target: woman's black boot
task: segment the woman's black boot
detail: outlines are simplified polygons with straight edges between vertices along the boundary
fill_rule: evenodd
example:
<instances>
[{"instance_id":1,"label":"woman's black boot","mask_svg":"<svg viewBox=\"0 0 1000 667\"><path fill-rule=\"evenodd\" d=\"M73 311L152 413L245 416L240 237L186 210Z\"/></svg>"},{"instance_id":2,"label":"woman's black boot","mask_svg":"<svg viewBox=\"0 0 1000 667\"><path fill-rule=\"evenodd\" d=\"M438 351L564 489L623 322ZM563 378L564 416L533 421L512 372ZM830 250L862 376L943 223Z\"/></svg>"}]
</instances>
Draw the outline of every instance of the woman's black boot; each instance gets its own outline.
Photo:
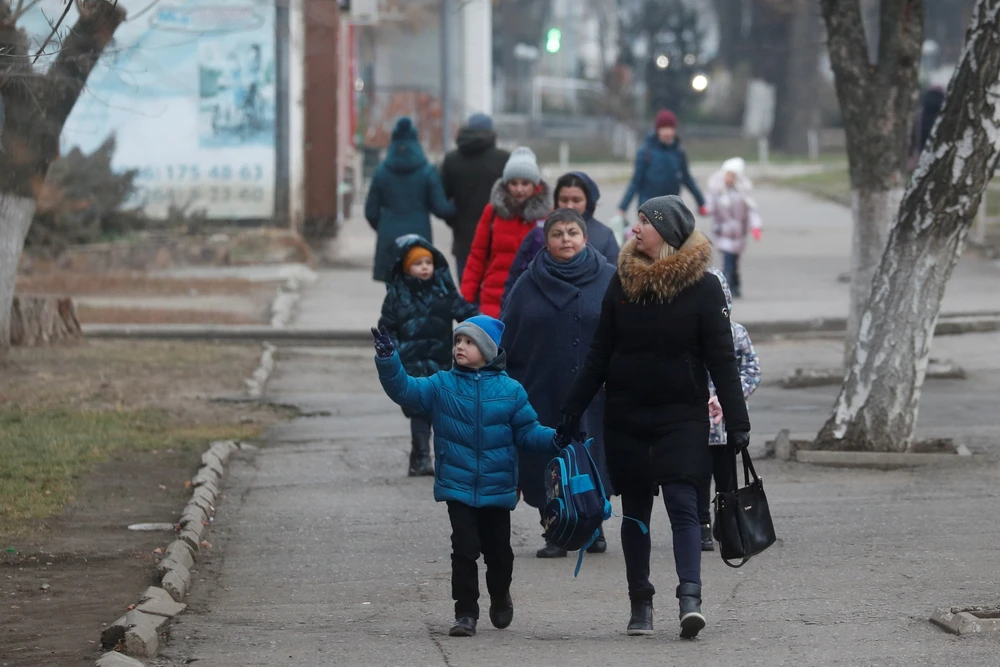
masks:
<instances>
[{"instance_id":1,"label":"woman's black boot","mask_svg":"<svg viewBox=\"0 0 1000 667\"><path fill-rule=\"evenodd\" d=\"M648 600L631 600L631 617L627 629L628 636L644 636L653 634L653 610L652 599Z\"/></svg>"},{"instance_id":2,"label":"woman's black boot","mask_svg":"<svg viewBox=\"0 0 1000 667\"><path fill-rule=\"evenodd\" d=\"M690 639L695 638L706 625L705 619L701 612L701 585L690 583L682 583L677 588L676 594L679 600L681 632L681 638Z\"/></svg>"}]
</instances>

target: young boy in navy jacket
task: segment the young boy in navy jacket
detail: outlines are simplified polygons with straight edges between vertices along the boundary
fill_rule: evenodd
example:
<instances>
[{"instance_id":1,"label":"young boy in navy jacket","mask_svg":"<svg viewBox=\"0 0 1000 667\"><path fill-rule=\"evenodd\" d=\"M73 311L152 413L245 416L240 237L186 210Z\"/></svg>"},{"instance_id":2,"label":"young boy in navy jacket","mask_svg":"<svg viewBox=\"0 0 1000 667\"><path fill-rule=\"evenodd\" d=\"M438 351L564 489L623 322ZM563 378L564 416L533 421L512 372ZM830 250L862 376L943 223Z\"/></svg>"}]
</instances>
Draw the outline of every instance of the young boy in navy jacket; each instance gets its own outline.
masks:
<instances>
[{"instance_id":1,"label":"young boy in navy jacket","mask_svg":"<svg viewBox=\"0 0 1000 667\"><path fill-rule=\"evenodd\" d=\"M449 632L451 636L474 636L479 615L478 558L482 552L487 567L486 580L491 600L489 614L492 624L500 630L509 626L513 618L513 604L510 592L514 556L510 544L510 516L517 503L518 449L555 454L570 441L565 435L540 425L523 387L504 372L506 355L500 344L504 324L490 316L478 315L465 320L454 329L454 368L423 378L408 377L388 334L373 328L378 376L387 395L400 406L432 416L435 456L434 500L447 503L452 527L452 587L456 622Z\"/></svg>"}]
</instances>

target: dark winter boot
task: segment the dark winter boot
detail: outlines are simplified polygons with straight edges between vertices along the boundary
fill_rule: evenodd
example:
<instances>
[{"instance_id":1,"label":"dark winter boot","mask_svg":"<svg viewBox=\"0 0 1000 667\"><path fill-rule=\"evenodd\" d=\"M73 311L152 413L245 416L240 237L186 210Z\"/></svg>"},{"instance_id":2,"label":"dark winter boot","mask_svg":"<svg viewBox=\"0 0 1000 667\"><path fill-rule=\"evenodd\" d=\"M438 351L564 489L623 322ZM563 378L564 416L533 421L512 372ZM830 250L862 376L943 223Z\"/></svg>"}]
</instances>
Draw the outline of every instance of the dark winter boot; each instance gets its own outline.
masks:
<instances>
[{"instance_id":1,"label":"dark winter boot","mask_svg":"<svg viewBox=\"0 0 1000 667\"><path fill-rule=\"evenodd\" d=\"M627 629L628 636L644 636L653 634L653 606L651 600L631 600L631 617Z\"/></svg>"},{"instance_id":2,"label":"dark winter boot","mask_svg":"<svg viewBox=\"0 0 1000 667\"><path fill-rule=\"evenodd\" d=\"M706 523L701 525L701 551L714 551L715 548L712 533L712 528L710 523Z\"/></svg>"},{"instance_id":3,"label":"dark winter boot","mask_svg":"<svg viewBox=\"0 0 1000 667\"><path fill-rule=\"evenodd\" d=\"M587 553L596 554L605 553L607 550L607 542L603 530L603 524L599 529L599 534L595 541L586 550Z\"/></svg>"},{"instance_id":4,"label":"dark winter boot","mask_svg":"<svg viewBox=\"0 0 1000 667\"><path fill-rule=\"evenodd\" d=\"M413 447L417 454L416 456L415 475L422 476L434 476L434 471L430 451L430 433L425 432L414 435ZM413 455L411 453L411 476L413 476L414 464L412 463L413 459Z\"/></svg>"},{"instance_id":5,"label":"dark winter boot","mask_svg":"<svg viewBox=\"0 0 1000 667\"><path fill-rule=\"evenodd\" d=\"M701 586L693 583L683 583L678 586L676 594L679 601L681 630L680 634L681 638L690 639L695 638L706 625L705 619L701 612Z\"/></svg>"},{"instance_id":6,"label":"dark winter boot","mask_svg":"<svg viewBox=\"0 0 1000 667\"><path fill-rule=\"evenodd\" d=\"M489 615L491 622L496 629L504 629L509 627L513 619L514 610L513 603L510 593L508 592L505 598L499 601L491 598L491 605L489 611Z\"/></svg>"},{"instance_id":7,"label":"dark winter boot","mask_svg":"<svg viewBox=\"0 0 1000 667\"><path fill-rule=\"evenodd\" d=\"M470 637L475 636L476 632L477 620L471 617L461 617L456 619L455 623L449 631L449 636L454 637Z\"/></svg>"},{"instance_id":8,"label":"dark winter boot","mask_svg":"<svg viewBox=\"0 0 1000 667\"><path fill-rule=\"evenodd\" d=\"M548 559L551 558L563 558L568 556L567 551L553 544L546 542L545 546L536 552L536 557Z\"/></svg>"}]
</instances>

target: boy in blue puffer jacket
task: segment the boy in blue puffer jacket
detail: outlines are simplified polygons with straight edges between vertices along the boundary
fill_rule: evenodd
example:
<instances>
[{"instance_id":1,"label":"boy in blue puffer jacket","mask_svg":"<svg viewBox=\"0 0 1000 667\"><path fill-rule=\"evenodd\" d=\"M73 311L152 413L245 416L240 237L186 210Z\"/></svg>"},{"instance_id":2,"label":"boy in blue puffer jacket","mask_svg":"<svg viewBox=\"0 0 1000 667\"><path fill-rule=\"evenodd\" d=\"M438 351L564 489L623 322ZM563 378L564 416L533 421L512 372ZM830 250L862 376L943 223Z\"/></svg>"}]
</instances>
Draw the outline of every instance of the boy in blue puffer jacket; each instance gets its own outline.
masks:
<instances>
[{"instance_id":1,"label":"boy in blue puffer jacket","mask_svg":"<svg viewBox=\"0 0 1000 667\"><path fill-rule=\"evenodd\" d=\"M563 433L540 425L523 387L505 373L506 353L499 347L504 324L490 316L478 315L465 320L454 329L454 367L425 378L408 377L388 333L373 328L379 379L388 397L405 408L432 416L435 456L434 500L447 503L452 527L452 595L455 602L455 623L449 632L451 636L474 636L479 615L478 556L482 553L487 566L486 581L491 600L489 613L492 624L500 630L511 625L514 606L510 594L514 556L510 544L510 516L517 503L518 469L518 449L555 455L570 439Z\"/></svg>"}]
</instances>

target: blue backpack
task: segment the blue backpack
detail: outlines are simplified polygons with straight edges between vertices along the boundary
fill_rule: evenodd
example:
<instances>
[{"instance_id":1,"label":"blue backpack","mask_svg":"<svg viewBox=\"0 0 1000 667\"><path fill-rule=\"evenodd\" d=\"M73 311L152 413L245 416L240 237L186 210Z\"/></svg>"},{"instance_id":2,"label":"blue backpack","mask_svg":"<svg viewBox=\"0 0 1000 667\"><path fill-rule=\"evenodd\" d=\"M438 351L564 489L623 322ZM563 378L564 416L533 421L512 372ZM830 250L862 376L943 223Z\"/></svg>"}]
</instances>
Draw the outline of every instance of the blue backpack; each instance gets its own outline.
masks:
<instances>
[{"instance_id":1,"label":"blue backpack","mask_svg":"<svg viewBox=\"0 0 1000 667\"><path fill-rule=\"evenodd\" d=\"M585 551L598 537L601 524L612 517L612 506L606 495L598 470L589 451L591 439L584 443L574 442L562 449L556 457L545 467L545 478L546 502L543 512L544 537L546 541L568 551L580 551L574 575L578 575Z\"/></svg>"}]
</instances>

